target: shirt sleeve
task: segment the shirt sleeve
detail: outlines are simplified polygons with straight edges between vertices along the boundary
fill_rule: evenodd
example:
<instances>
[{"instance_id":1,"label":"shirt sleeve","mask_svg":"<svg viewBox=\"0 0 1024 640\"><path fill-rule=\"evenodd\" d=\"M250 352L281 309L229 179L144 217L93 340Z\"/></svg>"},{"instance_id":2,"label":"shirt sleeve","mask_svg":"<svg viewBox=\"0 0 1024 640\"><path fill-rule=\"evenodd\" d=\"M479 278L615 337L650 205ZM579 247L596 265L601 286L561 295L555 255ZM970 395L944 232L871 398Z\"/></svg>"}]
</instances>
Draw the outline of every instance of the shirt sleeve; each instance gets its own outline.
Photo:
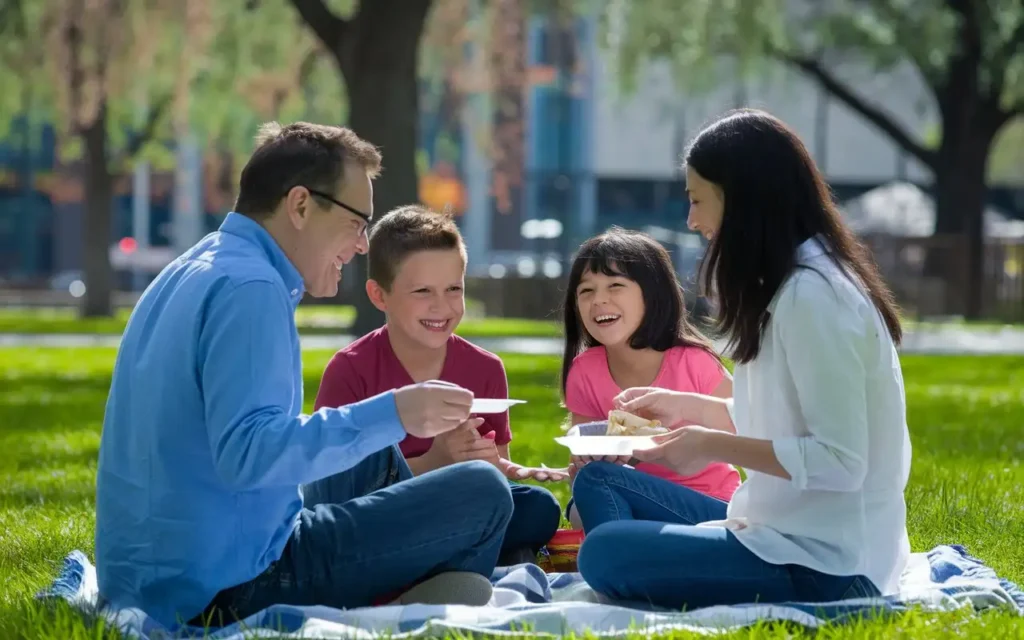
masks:
<instances>
[{"instance_id":1,"label":"shirt sleeve","mask_svg":"<svg viewBox=\"0 0 1024 640\"><path fill-rule=\"evenodd\" d=\"M226 290L212 300L200 337L198 372L204 400L208 437L217 471L225 483L240 490L283 485L301 485L347 470L369 455L401 440L405 436L391 392L338 408L323 407L311 415L295 415L292 408L301 405L301 381L296 382L296 369L301 366L291 305L273 283L254 281Z\"/></svg>"},{"instance_id":2,"label":"shirt sleeve","mask_svg":"<svg viewBox=\"0 0 1024 640\"><path fill-rule=\"evenodd\" d=\"M342 407L366 399L367 395L363 378L359 376L346 353L338 352L331 359L325 368L314 404L315 411L325 407L332 408Z\"/></svg>"},{"instance_id":3,"label":"shirt sleeve","mask_svg":"<svg viewBox=\"0 0 1024 640\"><path fill-rule=\"evenodd\" d=\"M500 445L505 445L510 443L512 439L509 416L509 410L505 412L483 416L485 420L480 430L484 433L492 431L495 433L495 444ZM507 375L504 366L499 360L494 363L493 369L489 370L487 385L487 397L505 399L509 398Z\"/></svg>"},{"instance_id":4,"label":"shirt sleeve","mask_svg":"<svg viewBox=\"0 0 1024 640\"><path fill-rule=\"evenodd\" d=\"M809 435L774 440L773 447L778 461L789 474L794 487L802 490L855 491L862 487L866 473L868 453L868 431L866 397L866 368L863 355L868 325L858 310L840 300L839 288L846 283L827 281L816 273L804 274L780 298L772 320L773 330L777 332Z\"/></svg>"},{"instance_id":5,"label":"shirt sleeve","mask_svg":"<svg viewBox=\"0 0 1024 640\"><path fill-rule=\"evenodd\" d=\"M570 367L566 382L565 399L566 408L573 414L600 421L607 416L602 417L602 412L593 399L593 393L587 381L585 367L577 359Z\"/></svg>"}]
</instances>

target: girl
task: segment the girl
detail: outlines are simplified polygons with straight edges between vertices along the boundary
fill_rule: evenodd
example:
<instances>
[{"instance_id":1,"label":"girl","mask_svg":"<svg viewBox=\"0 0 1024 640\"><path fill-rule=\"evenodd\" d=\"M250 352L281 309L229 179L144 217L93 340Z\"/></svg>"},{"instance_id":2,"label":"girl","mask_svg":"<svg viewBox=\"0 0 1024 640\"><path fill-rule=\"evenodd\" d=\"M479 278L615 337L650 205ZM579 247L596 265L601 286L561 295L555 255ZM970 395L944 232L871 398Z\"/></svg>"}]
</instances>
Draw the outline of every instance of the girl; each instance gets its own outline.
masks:
<instances>
[{"instance_id":1,"label":"girl","mask_svg":"<svg viewBox=\"0 0 1024 640\"><path fill-rule=\"evenodd\" d=\"M711 241L704 263L704 286L718 297L718 326L729 340L735 365L735 404L706 394L642 388L628 390L617 398L616 406L673 424L691 424L656 439L661 445L633 455L687 474L716 462L744 467L748 477L726 508L683 488L641 487L634 477L628 487L619 468L600 462L585 466L574 481L577 500L593 486L605 490L605 510L581 547L578 567L590 586L612 598L646 601L675 609L750 602L829 601L894 593L909 555L904 492L911 464L902 375L896 349L902 335L896 308L873 263L841 219L826 184L799 138L779 120L762 111L738 110L699 133L686 155L686 180L690 200L689 225ZM671 500L675 510L657 522L643 522L628 511L613 509L625 496L644 491Z\"/></svg>"},{"instance_id":2,"label":"girl","mask_svg":"<svg viewBox=\"0 0 1024 640\"><path fill-rule=\"evenodd\" d=\"M658 242L644 234L615 228L582 244L571 269L564 308L566 342L562 374L562 394L573 424L606 419L616 397L626 388L651 386L724 398L732 397L731 380L709 343L686 319L682 290L668 253ZM730 465L716 462L681 474L659 463L645 463L627 471L624 482L632 475L647 474L658 479L661 487L686 487L724 506L741 482L738 472ZM607 500L591 491L579 496L575 491L566 514L575 528L588 531L599 522ZM656 519L672 505L646 498L638 501L623 501L619 508L630 511L638 519ZM591 459L573 458L570 470L573 475ZM615 462L626 464L628 456Z\"/></svg>"}]
</instances>

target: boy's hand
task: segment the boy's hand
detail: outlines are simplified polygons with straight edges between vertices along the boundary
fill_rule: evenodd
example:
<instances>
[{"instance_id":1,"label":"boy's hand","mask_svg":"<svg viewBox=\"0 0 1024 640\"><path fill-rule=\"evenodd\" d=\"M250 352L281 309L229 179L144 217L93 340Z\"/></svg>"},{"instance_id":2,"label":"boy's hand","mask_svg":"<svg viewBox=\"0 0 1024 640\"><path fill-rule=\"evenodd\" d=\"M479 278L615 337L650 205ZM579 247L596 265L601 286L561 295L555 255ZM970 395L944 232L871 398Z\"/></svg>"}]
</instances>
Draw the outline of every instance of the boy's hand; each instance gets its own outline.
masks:
<instances>
[{"instance_id":1,"label":"boy's hand","mask_svg":"<svg viewBox=\"0 0 1024 640\"><path fill-rule=\"evenodd\" d=\"M499 457L493 439L482 437L477 430L484 422L483 418L476 417L468 420L455 429L435 437L430 449L427 454L432 457L437 468L461 462L480 459L497 465Z\"/></svg>"},{"instance_id":2,"label":"boy's hand","mask_svg":"<svg viewBox=\"0 0 1024 640\"><path fill-rule=\"evenodd\" d=\"M403 387L393 392L400 421L408 434L421 438L432 438L451 431L464 424L469 417L473 396L472 392L453 384L441 381L429 381Z\"/></svg>"}]
</instances>

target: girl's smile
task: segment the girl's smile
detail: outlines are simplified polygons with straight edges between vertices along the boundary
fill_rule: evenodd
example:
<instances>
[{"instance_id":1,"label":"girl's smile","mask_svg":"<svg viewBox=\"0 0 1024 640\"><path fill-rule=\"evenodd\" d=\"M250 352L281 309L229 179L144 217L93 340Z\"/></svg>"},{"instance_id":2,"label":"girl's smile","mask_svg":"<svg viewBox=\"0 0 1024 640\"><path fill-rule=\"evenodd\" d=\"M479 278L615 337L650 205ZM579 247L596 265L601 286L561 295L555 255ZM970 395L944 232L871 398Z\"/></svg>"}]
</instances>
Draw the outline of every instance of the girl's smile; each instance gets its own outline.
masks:
<instances>
[{"instance_id":1,"label":"girl's smile","mask_svg":"<svg viewBox=\"0 0 1024 640\"><path fill-rule=\"evenodd\" d=\"M577 301L580 317L586 331L596 340L607 347L614 347L627 343L642 321L645 311L642 291L637 283L622 275L610 275L600 272L587 271L583 274L577 290Z\"/></svg>"}]
</instances>

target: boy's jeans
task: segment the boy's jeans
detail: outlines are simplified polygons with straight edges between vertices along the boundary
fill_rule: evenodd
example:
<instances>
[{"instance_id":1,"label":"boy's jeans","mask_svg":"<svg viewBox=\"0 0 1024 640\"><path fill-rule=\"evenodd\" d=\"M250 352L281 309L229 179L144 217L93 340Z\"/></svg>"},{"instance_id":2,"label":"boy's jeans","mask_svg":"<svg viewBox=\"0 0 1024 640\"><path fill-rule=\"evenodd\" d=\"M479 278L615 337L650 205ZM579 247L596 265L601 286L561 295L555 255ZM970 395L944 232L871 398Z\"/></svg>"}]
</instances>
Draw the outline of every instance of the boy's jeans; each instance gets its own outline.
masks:
<instances>
[{"instance_id":1,"label":"boy's jeans","mask_svg":"<svg viewBox=\"0 0 1024 640\"><path fill-rule=\"evenodd\" d=\"M587 533L578 556L578 569L591 588L608 597L621 601L649 603L672 609L690 609L723 604L802 602L822 602L878 596L880 592L866 576L832 576L798 565L775 565L765 562L745 547L732 532L720 527L693 527L701 522L725 519L727 503L657 477L607 462L593 462L580 469L573 483L574 501Z\"/></svg>"},{"instance_id":2,"label":"boy's jeans","mask_svg":"<svg viewBox=\"0 0 1024 640\"><path fill-rule=\"evenodd\" d=\"M491 577L513 507L508 483L499 471L486 462L472 462L455 465L414 478L398 448L390 447L374 454L350 470L303 487L304 507L295 530L280 559L252 581L221 591L203 614L191 624L220 626L248 616L274 604L319 605L341 608L367 606L397 595L417 582L443 571L468 571Z\"/></svg>"}]
</instances>

